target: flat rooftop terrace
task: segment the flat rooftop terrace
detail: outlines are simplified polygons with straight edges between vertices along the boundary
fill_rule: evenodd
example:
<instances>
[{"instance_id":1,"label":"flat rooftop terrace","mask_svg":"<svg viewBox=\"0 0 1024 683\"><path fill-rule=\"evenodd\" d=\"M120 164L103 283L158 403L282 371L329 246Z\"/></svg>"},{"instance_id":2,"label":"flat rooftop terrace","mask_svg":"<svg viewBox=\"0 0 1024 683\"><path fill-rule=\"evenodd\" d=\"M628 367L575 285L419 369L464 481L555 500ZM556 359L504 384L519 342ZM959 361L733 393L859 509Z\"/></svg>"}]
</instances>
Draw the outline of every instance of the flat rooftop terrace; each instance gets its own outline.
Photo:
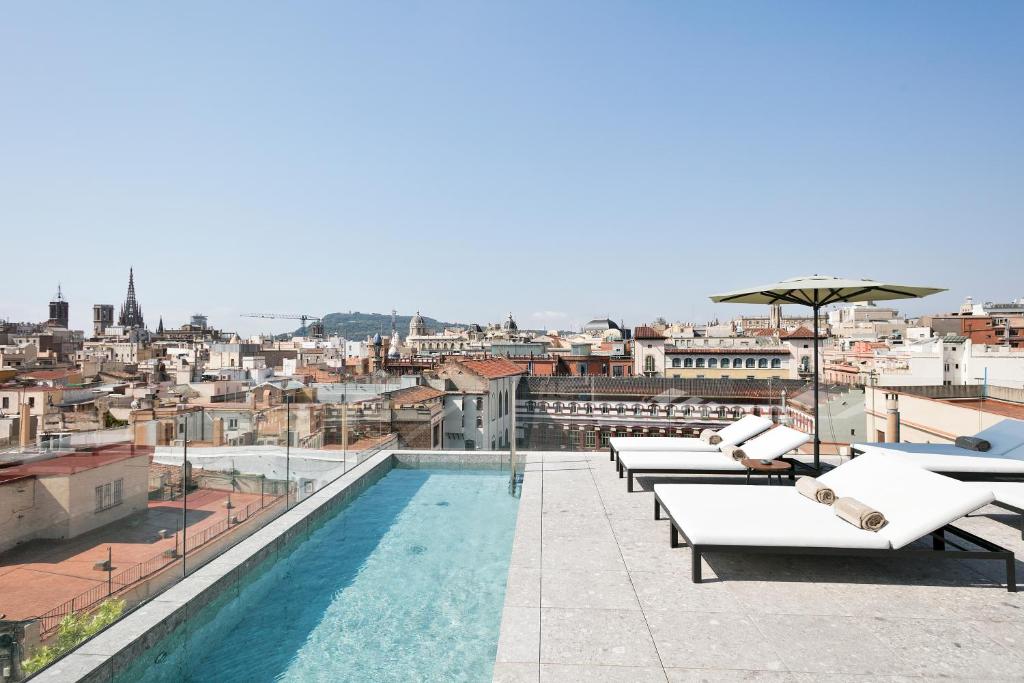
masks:
<instances>
[{"instance_id":1,"label":"flat rooftop terrace","mask_svg":"<svg viewBox=\"0 0 1024 683\"><path fill-rule=\"evenodd\" d=\"M528 453L494 674L494 681L631 681L764 680L768 681L978 679L1020 680L1024 675L1024 593L1007 593L1000 563L977 561L839 558L708 554L704 559L704 584L691 584L689 547L669 548L669 522L653 520L653 483L676 481L744 485L742 477L637 476L637 491L629 494L606 453ZM1024 575L1024 550L1018 516L991 505L955 525L1016 552L1019 577ZM761 476L750 485L766 485Z\"/></svg>"}]
</instances>

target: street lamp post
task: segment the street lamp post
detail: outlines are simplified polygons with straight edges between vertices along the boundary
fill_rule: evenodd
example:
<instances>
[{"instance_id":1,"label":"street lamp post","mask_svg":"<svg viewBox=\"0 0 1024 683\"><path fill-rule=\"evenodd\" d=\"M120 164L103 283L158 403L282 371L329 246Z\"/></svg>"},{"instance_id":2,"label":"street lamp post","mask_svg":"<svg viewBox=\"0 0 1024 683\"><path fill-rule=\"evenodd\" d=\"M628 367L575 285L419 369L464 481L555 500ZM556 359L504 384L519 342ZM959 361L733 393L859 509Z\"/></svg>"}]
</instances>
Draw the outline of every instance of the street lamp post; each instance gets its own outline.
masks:
<instances>
[{"instance_id":1,"label":"street lamp post","mask_svg":"<svg viewBox=\"0 0 1024 683\"><path fill-rule=\"evenodd\" d=\"M290 449L291 433L290 408L293 397L285 394L284 399L286 406L286 418L287 422L286 433L286 511L290 503Z\"/></svg>"}]
</instances>

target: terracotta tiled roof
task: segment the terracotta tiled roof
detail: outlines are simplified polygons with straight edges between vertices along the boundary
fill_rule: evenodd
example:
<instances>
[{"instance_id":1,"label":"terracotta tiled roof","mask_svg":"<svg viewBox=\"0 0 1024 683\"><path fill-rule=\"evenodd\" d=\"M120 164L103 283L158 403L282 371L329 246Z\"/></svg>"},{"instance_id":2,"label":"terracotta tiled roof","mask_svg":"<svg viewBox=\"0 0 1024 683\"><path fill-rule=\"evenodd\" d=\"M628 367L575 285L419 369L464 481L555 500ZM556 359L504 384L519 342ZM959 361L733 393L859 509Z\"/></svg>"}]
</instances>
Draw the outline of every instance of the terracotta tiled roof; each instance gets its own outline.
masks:
<instances>
[{"instance_id":1,"label":"terracotta tiled roof","mask_svg":"<svg viewBox=\"0 0 1024 683\"><path fill-rule=\"evenodd\" d=\"M789 338L800 339L813 339L815 334L805 326L801 326L790 332L782 332L779 337L783 339ZM823 332L819 331L819 337L823 337L825 336Z\"/></svg>"},{"instance_id":2,"label":"terracotta tiled roof","mask_svg":"<svg viewBox=\"0 0 1024 683\"><path fill-rule=\"evenodd\" d=\"M665 337L649 326L641 326L634 329L634 339L662 339Z\"/></svg>"},{"instance_id":3,"label":"terracotta tiled roof","mask_svg":"<svg viewBox=\"0 0 1024 683\"><path fill-rule=\"evenodd\" d=\"M69 475L140 456L153 454L152 447L122 447L102 448L95 451L69 454L50 459L26 463L3 469L3 475L33 475L37 476L58 475Z\"/></svg>"},{"instance_id":4,"label":"terracotta tiled roof","mask_svg":"<svg viewBox=\"0 0 1024 683\"><path fill-rule=\"evenodd\" d=\"M456 362L475 374L479 375L488 379L497 379L505 377L523 374L524 370L520 365L503 358L488 358L490 359L470 360L456 361Z\"/></svg>"},{"instance_id":5,"label":"terracotta tiled roof","mask_svg":"<svg viewBox=\"0 0 1024 683\"><path fill-rule=\"evenodd\" d=\"M37 370L25 373L19 376L27 379L36 380L51 380L65 378L77 373L77 370L61 369L55 370Z\"/></svg>"},{"instance_id":6,"label":"terracotta tiled roof","mask_svg":"<svg viewBox=\"0 0 1024 683\"><path fill-rule=\"evenodd\" d=\"M393 391L388 395L395 404L406 405L421 403L426 401L444 396L444 392L429 386L414 386Z\"/></svg>"}]
</instances>

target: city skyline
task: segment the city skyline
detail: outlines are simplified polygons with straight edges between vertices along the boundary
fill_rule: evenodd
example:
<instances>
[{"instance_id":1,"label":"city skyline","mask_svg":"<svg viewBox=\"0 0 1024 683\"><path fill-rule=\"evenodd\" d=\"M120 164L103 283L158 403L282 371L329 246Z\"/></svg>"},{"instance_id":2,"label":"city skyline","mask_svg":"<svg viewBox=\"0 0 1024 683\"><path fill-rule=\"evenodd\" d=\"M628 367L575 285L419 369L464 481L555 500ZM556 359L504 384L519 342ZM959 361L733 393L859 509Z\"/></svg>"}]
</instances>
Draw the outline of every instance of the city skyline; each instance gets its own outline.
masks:
<instances>
[{"instance_id":1,"label":"city skyline","mask_svg":"<svg viewBox=\"0 0 1024 683\"><path fill-rule=\"evenodd\" d=\"M964 298L1007 300L1023 296L1016 261L1022 225L1024 48L1017 38L1024 14L1018 3L991 3L983 11L953 3L885 7L795 4L782 7L654 4L637 9L606 4L486 6L453 3L420 7L306 5L300 9L251 4L242 13L230 8L19 7L8 10L0 44L4 90L17 106L0 108L0 123L8 132L0 156L0 215L7 254L40 256L5 260L4 271L19 286L0 300L0 318L37 320L60 282L71 305L72 327L87 329L92 304L122 302L127 267L136 269L140 302L152 318L178 325L196 310L241 333L264 331L265 324L236 317L243 312L421 311L446 320L497 321L510 309L529 327L568 327L605 314L630 324L656 317L699 321L730 315L705 299L710 293L814 272L947 287L950 292L902 307L909 315L955 309Z\"/></svg>"}]
</instances>

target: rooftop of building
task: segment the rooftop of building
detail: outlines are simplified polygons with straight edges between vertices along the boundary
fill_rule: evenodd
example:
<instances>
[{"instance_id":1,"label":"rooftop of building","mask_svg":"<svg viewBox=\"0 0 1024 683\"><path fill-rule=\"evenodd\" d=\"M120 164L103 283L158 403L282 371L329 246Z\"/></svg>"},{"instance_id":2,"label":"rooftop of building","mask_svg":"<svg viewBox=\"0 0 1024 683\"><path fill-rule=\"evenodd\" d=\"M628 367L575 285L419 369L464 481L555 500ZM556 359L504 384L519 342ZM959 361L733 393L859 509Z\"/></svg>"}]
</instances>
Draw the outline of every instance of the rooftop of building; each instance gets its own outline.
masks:
<instances>
[{"instance_id":1,"label":"rooftop of building","mask_svg":"<svg viewBox=\"0 0 1024 683\"><path fill-rule=\"evenodd\" d=\"M524 374L523 368L517 364L504 358L488 358L486 359L471 359L452 361L464 367L475 374L488 379L497 379Z\"/></svg>"},{"instance_id":2,"label":"rooftop of building","mask_svg":"<svg viewBox=\"0 0 1024 683\"><path fill-rule=\"evenodd\" d=\"M664 335L660 333L652 327L648 326L640 326L635 328L633 336L636 340L653 339L664 339Z\"/></svg>"},{"instance_id":3,"label":"rooftop of building","mask_svg":"<svg viewBox=\"0 0 1024 683\"><path fill-rule=\"evenodd\" d=\"M852 557L709 553L702 557L704 583L691 583L692 549L669 546L669 521L652 519L654 483L698 483L744 486L737 478L657 475L637 478L637 491L628 494L605 453L526 453L527 462L494 673L494 680L678 681L739 680L778 681L865 680L1006 680L1018 678L1024 663L1019 644L1024 633L1024 593L1007 593L996 563ZM988 505L956 525L1017 552L1024 552L1016 515ZM765 486L764 477L752 480L750 486Z\"/></svg>"},{"instance_id":4,"label":"rooftop of building","mask_svg":"<svg viewBox=\"0 0 1024 683\"><path fill-rule=\"evenodd\" d=\"M150 456L153 452L153 448L124 445L114 445L116 446L101 447L91 450L62 454L52 458L19 463L3 468L0 472L7 477L16 476L38 476L71 475L141 456Z\"/></svg>"},{"instance_id":5,"label":"rooftop of building","mask_svg":"<svg viewBox=\"0 0 1024 683\"><path fill-rule=\"evenodd\" d=\"M387 395L393 403L400 405L408 405L415 404L443 397L446 393L429 386L421 385L395 390Z\"/></svg>"}]
</instances>

